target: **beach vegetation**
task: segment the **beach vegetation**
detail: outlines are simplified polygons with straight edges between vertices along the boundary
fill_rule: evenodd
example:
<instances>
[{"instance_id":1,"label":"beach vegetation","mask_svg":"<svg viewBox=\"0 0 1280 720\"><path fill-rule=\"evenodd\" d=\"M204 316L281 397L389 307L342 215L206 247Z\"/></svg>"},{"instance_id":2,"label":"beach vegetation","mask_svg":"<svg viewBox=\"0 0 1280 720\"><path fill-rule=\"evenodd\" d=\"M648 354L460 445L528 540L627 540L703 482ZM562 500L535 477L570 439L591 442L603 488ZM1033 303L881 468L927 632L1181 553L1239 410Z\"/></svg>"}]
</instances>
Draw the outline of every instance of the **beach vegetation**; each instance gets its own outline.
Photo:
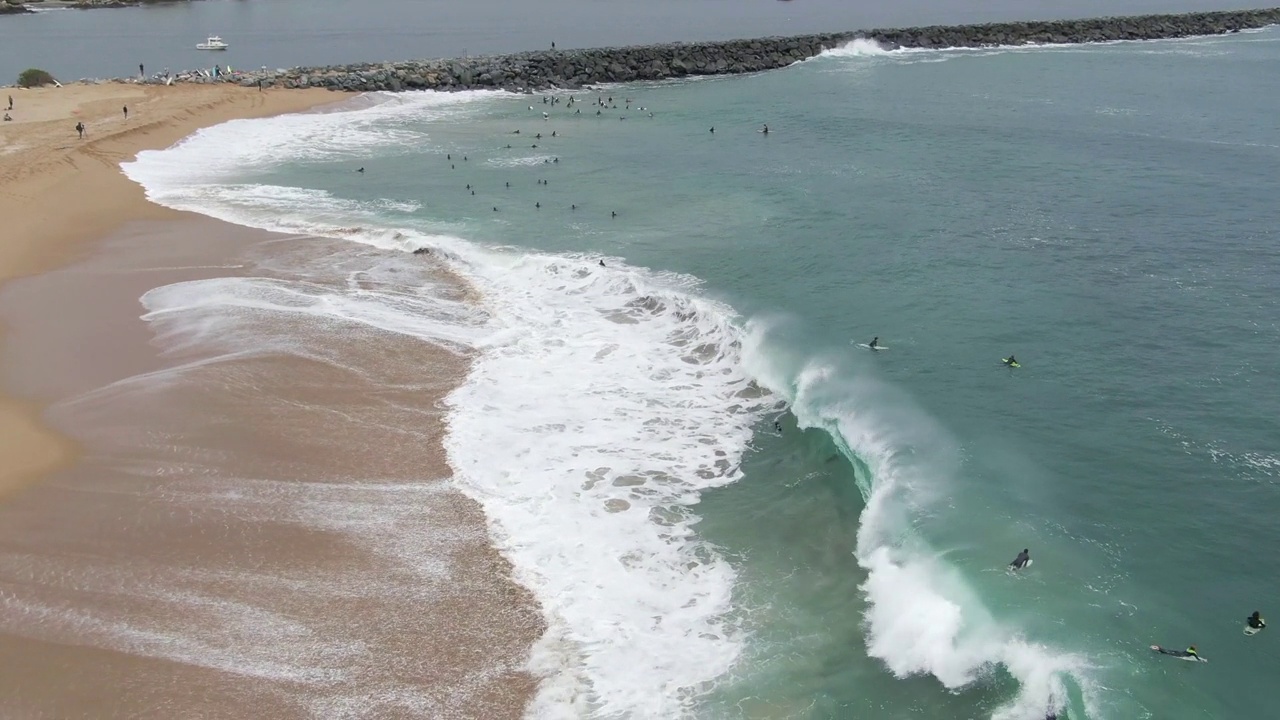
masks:
<instances>
[{"instance_id":1,"label":"beach vegetation","mask_svg":"<svg viewBox=\"0 0 1280 720\"><path fill-rule=\"evenodd\" d=\"M54 77L46 71L35 68L29 68L21 73L18 78L18 86L25 88L40 87L46 85L54 84L56 81Z\"/></svg>"}]
</instances>

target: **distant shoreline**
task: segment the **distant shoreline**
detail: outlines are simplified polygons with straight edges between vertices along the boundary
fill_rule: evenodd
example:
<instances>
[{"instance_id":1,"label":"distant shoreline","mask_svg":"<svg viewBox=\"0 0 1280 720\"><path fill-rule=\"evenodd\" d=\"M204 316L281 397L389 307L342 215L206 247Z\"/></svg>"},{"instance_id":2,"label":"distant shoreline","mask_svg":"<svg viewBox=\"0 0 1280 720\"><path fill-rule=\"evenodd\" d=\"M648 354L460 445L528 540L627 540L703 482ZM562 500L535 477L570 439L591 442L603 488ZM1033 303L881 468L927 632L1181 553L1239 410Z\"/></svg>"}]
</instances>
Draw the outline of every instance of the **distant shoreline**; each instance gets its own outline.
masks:
<instances>
[{"instance_id":1,"label":"distant shoreline","mask_svg":"<svg viewBox=\"0 0 1280 720\"><path fill-rule=\"evenodd\" d=\"M0 0L0 15L7 14L20 14L55 8L78 9L119 8L155 4L187 2L192 0L20 0L16 2Z\"/></svg>"},{"instance_id":2,"label":"distant shoreline","mask_svg":"<svg viewBox=\"0 0 1280 720\"><path fill-rule=\"evenodd\" d=\"M1171 39L1228 34L1280 24L1279 8L1111 17L1068 20L1030 21L882 29L708 42L688 42L609 48L558 50L554 48L500 55L393 62L231 71L203 69L141 78L116 78L115 82L157 84L180 83L233 83L244 87L321 88L344 92L397 92L413 90L459 91L485 89L523 93L560 89L579 89L607 83L662 80L681 77L753 73L785 67L857 40L871 41L886 50L1009 47ZM223 60L221 53L208 53L211 67ZM45 0L64 6L75 5L64 0Z\"/></svg>"}]
</instances>

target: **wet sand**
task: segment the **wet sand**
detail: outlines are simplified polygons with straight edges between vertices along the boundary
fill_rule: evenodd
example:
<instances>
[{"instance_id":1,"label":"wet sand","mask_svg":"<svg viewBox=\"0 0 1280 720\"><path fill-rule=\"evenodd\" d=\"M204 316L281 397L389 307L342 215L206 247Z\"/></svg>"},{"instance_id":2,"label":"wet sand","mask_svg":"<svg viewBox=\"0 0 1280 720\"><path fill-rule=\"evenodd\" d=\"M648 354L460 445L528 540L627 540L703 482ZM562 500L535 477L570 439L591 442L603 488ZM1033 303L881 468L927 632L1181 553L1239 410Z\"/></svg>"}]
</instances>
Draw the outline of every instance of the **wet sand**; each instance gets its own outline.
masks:
<instances>
[{"instance_id":1,"label":"wet sand","mask_svg":"<svg viewBox=\"0 0 1280 720\"><path fill-rule=\"evenodd\" d=\"M173 217L174 213L146 201L141 188L122 177L118 164L143 149L167 147L201 127L240 117L258 117L303 110L341 98L325 91L263 92L224 85L159 87L118 84L105 84L6 90L14 99L13 121L0 125L0 281L57 267L79 256L88 244L130 220ZM42 430L38 417L40 402L20 401L7 392L0 399L0 497L75 457L75 445ZM84 139L79 138L74 127L80 121L87 126ZM129 120L122 115L125 106L131 108Z\"/></svg>"},{"instance_id":2,"label":"wet sand","mask_svg":"<svg viewBox=\"0 0 1280 720\"><path fill-rule=\"evenodd\" d=\"M535 680L522 670L530 647L543 630L537 607L491 544L479 506L452 489L440 439L443 431L441 398L464 378L466 353L348 322L314 326L274 314L244 318L236 330L262 334L255 351L221 354L207 343L175 350L143 319L139 296L152 288L190 280L282 272L267 259L296 251L353 262L403 263L405 286L453 283L428 262L327 239L278 236L150 206L114 166L130 150L103 142L99 157L59 146L34 159L47 173L1 161L4 203L25 208L14 192L20 188L39 199L95 180L105 197L85 201L106 212L78 216L99 221L88 230L23 216L26 231L51 231L0 250L6 276L27 275L0 287L5 379L27 414L3 414L27 424L28 435L7 442L24 451L4 460L9 492L0 508L0 712L0 716L28 718L185 717L517 718L533 693ZM182 128L154 128L145 139L161 147L185 135ZM61 217L61 200L44 209L46 219Z\"/></svg>"}]
</instances>

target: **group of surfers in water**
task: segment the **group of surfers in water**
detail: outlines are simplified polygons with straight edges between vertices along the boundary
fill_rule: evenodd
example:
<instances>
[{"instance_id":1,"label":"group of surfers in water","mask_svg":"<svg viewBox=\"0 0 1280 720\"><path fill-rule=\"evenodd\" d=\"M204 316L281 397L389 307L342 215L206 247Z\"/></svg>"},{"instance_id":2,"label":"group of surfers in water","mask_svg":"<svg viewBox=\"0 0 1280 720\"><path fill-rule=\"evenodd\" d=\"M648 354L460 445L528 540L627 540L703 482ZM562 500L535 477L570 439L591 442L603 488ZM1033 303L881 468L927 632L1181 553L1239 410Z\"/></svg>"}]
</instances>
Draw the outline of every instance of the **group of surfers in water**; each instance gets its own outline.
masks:
<instances>
[{"instance_id":1,"label":"group of surfers in water","mask_svg":"<svg viewBox=\"0 0 1280 720\"><path fill-rule=\"evenodd\" d=\"M1152 645L1151 649L1161 654L1192 661L1203 661L1195 645L1190 645L1184 650L1169 649L1158 645ZM1260 611L1255 611L1246 618L1246 633L1252 635L1260 631L1266 627L1265 619L1261 617ZM1028 548L1024 548L1009 565L1009 570L1018 571L1030 566L1031 560ZM1055 710L1046 715L1046 720L1059 720Z\"/></svg>"}]
</instances>

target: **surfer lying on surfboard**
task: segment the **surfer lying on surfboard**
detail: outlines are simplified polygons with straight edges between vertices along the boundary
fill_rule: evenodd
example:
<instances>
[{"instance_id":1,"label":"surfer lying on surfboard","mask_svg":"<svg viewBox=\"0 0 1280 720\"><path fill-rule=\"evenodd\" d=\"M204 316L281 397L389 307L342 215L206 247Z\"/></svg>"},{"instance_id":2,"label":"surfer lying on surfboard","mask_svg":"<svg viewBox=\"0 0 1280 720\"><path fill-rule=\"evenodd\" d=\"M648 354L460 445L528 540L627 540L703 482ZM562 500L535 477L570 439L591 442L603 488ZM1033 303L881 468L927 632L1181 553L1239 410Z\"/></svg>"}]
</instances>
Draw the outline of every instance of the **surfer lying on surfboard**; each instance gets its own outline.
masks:
<instances>
[{"instance_id":1,"label":"surfer lying on surfboard","mask_svg":"<svg viewBox=\"0 0 1280 720\"><path fill-rule=\"evenodd\" d=\"M1009 564L1009 568L1013 570L1019 570L1028 566L1031 562L1028 549L1024 549L1017 556L1014 561Z\"/></svg>"},{"instance_id":2,"label":"surfer lying on surfboard","mask_svg":"<svg viewBox=\"0 0 1280 720\"><path fill-rule=\"evenodd\" d=\"M1007 366L1012 367L1020 367L1020 365L1012 353L1009 357L1002 359L1002 363Z\"/></svg>"},{"instance_id":3,"label":"surfer lying on surfboard","mask_svg":"<svg viewBox=\"0 0 1280 720\"><path fill-rule=\"evenodd\" d=\"M1201 661L1204 659L1199 656L1195 646L1191 645L1185 651L1171 650L1163 648L1157 645L1152 645L1151 649L1159 653L1175 657L1186 660L1192 660Z\"/></svg>"},{"instance_id":4,"label":"surfer lying on surfboard","mask_svg":"<svg viewBox=\"0 0 1280 720\"><path fill-rule=\"evenodd\" d=\"M1261 618L1259 611L1254 611L1252 615L1247 618L1247 627L1255 631L1260 631L1266 627L1265 619Z\"/></svg>"}]
</instances>

